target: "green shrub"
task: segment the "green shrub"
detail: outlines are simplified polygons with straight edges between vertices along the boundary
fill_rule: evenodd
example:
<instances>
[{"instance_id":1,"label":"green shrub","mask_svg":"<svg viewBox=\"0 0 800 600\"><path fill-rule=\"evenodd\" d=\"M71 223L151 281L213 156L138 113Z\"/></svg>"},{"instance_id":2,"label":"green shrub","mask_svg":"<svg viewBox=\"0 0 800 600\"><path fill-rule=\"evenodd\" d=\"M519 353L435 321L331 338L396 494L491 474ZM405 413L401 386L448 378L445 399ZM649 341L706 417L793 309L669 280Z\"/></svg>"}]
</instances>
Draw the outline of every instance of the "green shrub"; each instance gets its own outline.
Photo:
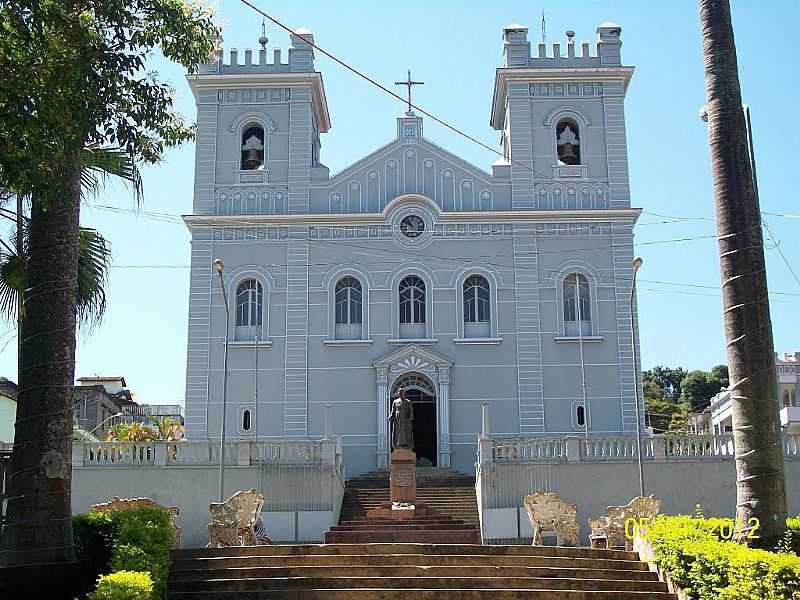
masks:
<instances>
[{"instance_id":1,"label":"green shrub","mask_svg":"<svg viewBox=\"0 0 800 600\"><path fill-rule=\"evenodd\" d=\"M148 506L132 510L92 513L76 516L73 520L77 556L82 566L80 591L84 594L93 588L98 576L118 572L144 572L148 574L152 590L148 599L158 600L164 596L169 565L169 553L171 542L170 517L166 511Z\"/></svg>"},{"instance_id":2,"label":"green shrub","mask_svg":"<svg viewBox=\"0 0 800 600\"><path fill-rule=\"evenodd\" d=\"M79 561L79 571L76 591L82 598L95 587L98 576L109 573L113 544L118 528L110 513L95 512L78 515L73 518L73 533L76 555Z\"/></svg>"},{"instance_id":3,"label":"green shrub","mask_svg":"<svg viewBox=\"0 0 800 600\"><path fill-rule=\"evenodd\" d=\"M149 600L153 597L154 589L153 582L148 572L119 571L108 575L101 576L98 581L96 590L88 596L88 600Z\"/></svg>"},{"instance_id":4,"label":"green shrub","mask_svg":"<svg viewBox=\"0 0 800 600\"><path fill-rule=\"evenodd\" d=\"M674 582L686 592L698 600L792 600L800 597L800 557L790 554L784 554L755 549L722 539L730 535L731 519L706 519L684 516L660 516L648 527L646 535L655 549L657 564L669 572Z\"/></svg>"}]
</instances>

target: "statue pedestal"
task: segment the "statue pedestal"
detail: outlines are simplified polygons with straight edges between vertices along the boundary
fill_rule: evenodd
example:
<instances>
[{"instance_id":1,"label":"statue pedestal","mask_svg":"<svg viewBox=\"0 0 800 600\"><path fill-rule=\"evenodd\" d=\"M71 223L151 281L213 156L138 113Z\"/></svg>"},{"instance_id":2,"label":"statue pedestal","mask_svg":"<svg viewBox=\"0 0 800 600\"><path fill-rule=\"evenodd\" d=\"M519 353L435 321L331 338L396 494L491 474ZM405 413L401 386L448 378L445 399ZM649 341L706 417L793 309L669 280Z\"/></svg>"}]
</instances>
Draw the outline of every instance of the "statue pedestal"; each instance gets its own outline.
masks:
<instances>
[{"instance_id":1,"label":"statue pedestal","mask_svg":"<svg viewBox=\"0 0 800 600\"><path fill-rule=\"evenodd\" d=\"M408 503L413 505L416 498L416 455L413 451L406 449L399 449L392 452L390 458L390 499L392 504L399 503Z\"/></svg>"},{"instance_id":2,"label":"statue pedestal","mask_svg":"<svg viewBox=\"0 0 800 600\"><path fill-rule=\"evenodd\" d=\"M391 452L390 481L390 503L384 503L378 508L368 511L367 516L377 518L408 519L428 515L429 511L428 506L416 502L416 455L413 451L406 449L399 449Z\"/></svg>"}]
</instances>

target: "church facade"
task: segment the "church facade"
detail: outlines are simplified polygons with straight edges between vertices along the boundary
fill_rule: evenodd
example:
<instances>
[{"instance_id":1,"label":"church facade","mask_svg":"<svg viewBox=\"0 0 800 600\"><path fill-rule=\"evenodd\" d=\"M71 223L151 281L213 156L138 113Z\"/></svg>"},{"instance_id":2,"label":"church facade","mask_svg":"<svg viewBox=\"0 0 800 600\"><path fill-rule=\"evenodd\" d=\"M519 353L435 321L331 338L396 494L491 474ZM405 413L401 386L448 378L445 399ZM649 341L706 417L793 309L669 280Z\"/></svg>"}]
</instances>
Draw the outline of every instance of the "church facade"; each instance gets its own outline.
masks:
<instances>
[{"instance_id":1,"label":"church facade","mask_svg":"<svg viewBox=\"0 0 800 600\"><path fill-rule=\"evenodd\" d=\"M604 435L636 432L637 409L634 354L635 303L631 303L633 228L640 211L631 208L623 101L634 68L621 65L620 26L606 22L597 28L597 45L575 44L571 31L565 45L531 47L526 27L511 24L502 31L502 62L496 73L489 125L499 133L502 157L486 172L423 137L423 120L409 108L386 135L391 141L334 176L324 165L320 142L331 126L322 75L314 69L313 34L302 29L292 35L287 58L278 50L236 51L188 76L196 100L198 116L193 214L184 217L192 236L185 413L188 439L219 439L227 377L227 439L319 438L329 414L332 432L341 437L349 475L387 467L390 402L401 386L412 400L414 447L421 462L472 472L483 403L488 403L492 436ZM217 258L224 264L221 273L211 265Z\"/></svg>"}]
</instances>

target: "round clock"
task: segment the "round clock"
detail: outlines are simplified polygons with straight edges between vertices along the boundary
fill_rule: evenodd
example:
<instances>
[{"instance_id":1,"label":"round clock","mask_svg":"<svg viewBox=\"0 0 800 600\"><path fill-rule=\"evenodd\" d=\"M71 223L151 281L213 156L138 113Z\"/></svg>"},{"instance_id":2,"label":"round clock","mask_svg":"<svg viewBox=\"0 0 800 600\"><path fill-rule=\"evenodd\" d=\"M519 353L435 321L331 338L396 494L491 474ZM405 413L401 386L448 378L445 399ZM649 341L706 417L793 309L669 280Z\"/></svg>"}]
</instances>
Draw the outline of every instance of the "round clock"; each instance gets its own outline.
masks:
<instances>
[{"instance_id":1,"label":"round clock","mask_svg":"<svg viewBox=\"0 0 800 600\"><path fill-rule=\"evenodd\" d=\"M406 236L410 238L418 237L425 229L425 223L423 219L416 215L408 215L401 220L400 227L401 232Z\"/></svg>"}]
</instances>

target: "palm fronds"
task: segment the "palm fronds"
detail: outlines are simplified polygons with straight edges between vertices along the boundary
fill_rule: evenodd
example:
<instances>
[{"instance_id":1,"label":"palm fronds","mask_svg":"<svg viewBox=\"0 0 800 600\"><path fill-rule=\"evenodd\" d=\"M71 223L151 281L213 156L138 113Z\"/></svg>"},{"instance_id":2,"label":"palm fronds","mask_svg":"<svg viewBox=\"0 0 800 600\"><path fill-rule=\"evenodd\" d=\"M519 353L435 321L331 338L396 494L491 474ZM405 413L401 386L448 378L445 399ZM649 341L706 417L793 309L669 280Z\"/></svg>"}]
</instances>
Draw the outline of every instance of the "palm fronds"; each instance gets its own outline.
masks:
<instances>
[{"instance_id":1,"label":"palm fronds","mask_svg":"<svg viewBox=\"0 0 800 600\"><path fill-rule=\"evenodd\" d=\"M109 177L115 177L121 179L130 185L137 206L141 204L143 197L143 191L141 174L130 154L121 148L113 147L104 147L94 144L85 147L81 155L81 190L83 200L88 196L97 196L103 188L106 181Z\"/></svg>"}]
</instances>

